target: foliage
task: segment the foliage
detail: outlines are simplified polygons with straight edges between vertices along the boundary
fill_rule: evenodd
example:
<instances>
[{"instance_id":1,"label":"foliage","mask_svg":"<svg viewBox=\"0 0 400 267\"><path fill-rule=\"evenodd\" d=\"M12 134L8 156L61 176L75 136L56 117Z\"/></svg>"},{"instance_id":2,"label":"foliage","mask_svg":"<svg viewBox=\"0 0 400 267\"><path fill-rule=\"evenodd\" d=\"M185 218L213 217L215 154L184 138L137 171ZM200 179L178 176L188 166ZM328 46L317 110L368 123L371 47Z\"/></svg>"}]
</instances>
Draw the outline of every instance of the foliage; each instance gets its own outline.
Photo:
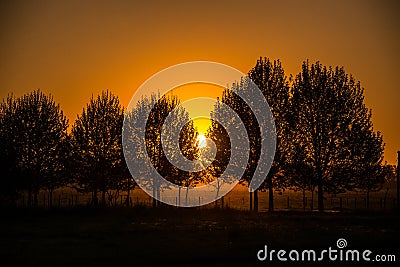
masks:
<instances>
[{"instance_id":1,"label":"foliage","mask_svg":"<svg viewBox=\"0 0 400 267\"><path fill-rule=\"evenodd\" d=\"M129 174L124 160L122 148L122 137L123 109L119 102L118 97L108 91L104 91L94 99L93 95L86 107L78 117L73 126L71 133L73 149L73 170L75 181L78 190L85 192L92 192L94 204L98 203L97 192L102 192L102 204L105 204L106 193L112 190L123 190L122 185L126 183L126 179L129 179Z\"/></svg>"},{"instance_id":2,"label":"foliage","mask_svg":"<svg viewBox=\"0 0 400 267\"><path fill-rule=\"evenodd\" d=\"M126 114L125 132L129 133L129 145L131 149L127 149L128 157L149 157L151 164L159 174L167 180L180 186L189 188L195 186L205 177L198 172L190 172L182 170L170 163L164 151L164 147L171 147L172 140L173 136L168 133L178 132L179 147L173 147L172 155L180 153L189 160L193 160L197 158L199 151L197 144L197 139L198 133L194 126L193 121L189 120L188 112L181 106L178 98L173 95L164 95L157 98L155 94L140 100L136 106ZM139 176L146 177L143 181L142 185L154 190L153 194L160 199L160 191L163 185L158 184L158 179L153 179L152 173L140 173ZM145 132L145 140L146 152L140 149L139 141L140 132ZM162 131L164 126L167 135L162 144ZM168 116L171 116L170 123L164 123ZM146 167L142 169L146 172ZM145 120L146 124L142 124Z\"/></svg>"},{"instance_id":3,"label":"foliage","mask_svg":"<svg viewBox=\"0 0 400 267\"><path fill-rule=\"evenodd\" d=\"M33 193L35 207L38 201L37 196L40 189L46 189L51 193L58 187L65 185L65 161L68 151L67 135L68 121L61 110L59 105L55 103L52 96L46 95L39 90L37 90L18 98L11 95L0 105L0 126L1 130L0 137L0 142L3 147L1 151L1 157L5 172L4 178L6 186L1 188L6 191L2 193L14 195L19 191L24 190L28 191L28 205L31 205L31 197Z\"/></svg>"},{"instance_id":4,"label":"foliage","mask_svg":"<svg viewBox=\"0 0 400 267\"><path fill-rule=\"evenodd\" d=\"M289 123L291 115L289 106L290 88L285 72L280 61L278 60L272 62L267 58L260 58L255 65L249 72L250 79L258 86L268 103L274 118L276 137L276 148L274 160L265 182L262 186L262 189L269 189L269 210L272 211L274 209L273 204L273 189L280 191L288 187L288 174L284 174L287 169L287 156L289 153L291 137L289 133Z\"/></svg>"},{"instance_id":5,"label":"foliage","mask_svg":"<svg viewBox=\"0 0 400 267\"><path fill-rule=\"evenodd\" d=\"M345 73L344 68L335 68L322 66L319 62L310 65L308 61L303 63L302 70L295 78L292 89L291 118L293 144L302 151L303 168L307 168L313 185L318 188L318 207L321 212L324 208L323 201L323 191L337 193L347 189L353 189L358 186L365 187L364 179L370 179L364 176L377 177L381 175L381 163L383 155L383 142L380 134L373 131L370 111L365 107L362 87L352 76ZM297 154L292 154L292 161L296 161ZM371 183L366 187L372 187Z\"/></svg>"}]
</instances>

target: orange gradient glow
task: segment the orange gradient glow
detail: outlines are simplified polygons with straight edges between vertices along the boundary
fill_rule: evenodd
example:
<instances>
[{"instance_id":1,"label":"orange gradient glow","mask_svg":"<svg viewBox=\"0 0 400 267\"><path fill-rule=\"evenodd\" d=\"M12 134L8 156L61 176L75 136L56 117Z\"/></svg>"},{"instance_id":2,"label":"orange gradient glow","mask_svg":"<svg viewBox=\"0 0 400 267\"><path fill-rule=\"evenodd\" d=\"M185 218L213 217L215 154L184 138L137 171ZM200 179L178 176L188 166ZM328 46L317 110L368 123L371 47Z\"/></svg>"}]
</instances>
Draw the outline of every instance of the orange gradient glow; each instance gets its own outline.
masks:
<instances>
[{"instance_id":1,"label":"orange gradient glow","mask_svg":"<svg viewBox=\"0 0 400 267\"><path fill-rule=\"evenodd\" d=\"M211 125L211 120L200 115L205 111L209 114L213 109L213 105L206 105L208 106L200 105L192 105L188 106L183 103L187 100L199 97L207 97L215 99L221 99L224 88L213 84L205 83L192 83L184 85L172 89L169 94L176 95L181 101L186 110L188 111L189 115L193 120L195 126L200 134L206 134L208 129Z\"/></svg>"},{"instance_id":2,"label":"orange gradient glow","mask_svg":"<svg viewBox=\"0 0 400 267\"><path fill-rule=\"evenodd\" d=\"M375 129L382 132L386 144L385 159L394 165L396 159L396 151L400 149L400 125L398 117L400 113L398 76L400 68L399 2L395 1L349 1L344 5L342 1L244 1L240 0L204 1L157 0L151 1L106 1L90 0L86 1L50 0L35 1L24 0L20 1L1 1L0 6L0 99L11 93L17 96L39 88L46 93L51 93L64 111L72 124L91 96L108 89L118 95L122 104L126 107L135 90L152 75L165 68L179 63L198 60L221 62L246 73L253 67L260 56L281 60L287 74L297 75L303 60L318 61L325 65L344 66L347 73L352 73L365 89L365 100L368 107L372 109ZM197 126L204 132L205 122L196 122ZM186 97L192 97L198 92L194 88Z\"/></svg>"}]
</instances>

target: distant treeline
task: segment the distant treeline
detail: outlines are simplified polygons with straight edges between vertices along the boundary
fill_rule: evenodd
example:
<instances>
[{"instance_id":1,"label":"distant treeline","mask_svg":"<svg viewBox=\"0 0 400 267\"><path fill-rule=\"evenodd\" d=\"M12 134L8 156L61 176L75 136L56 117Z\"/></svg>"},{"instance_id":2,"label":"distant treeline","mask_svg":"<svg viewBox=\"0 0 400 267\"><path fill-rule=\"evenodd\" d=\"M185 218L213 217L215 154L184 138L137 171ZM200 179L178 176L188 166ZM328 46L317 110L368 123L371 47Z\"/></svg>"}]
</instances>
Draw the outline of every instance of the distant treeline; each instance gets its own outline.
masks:
<instances>
[{"instance_id":1,"label":"distant treeline","mask_svg":"<svg viewBox=\"0 0 400 267\"><path fill-rule=\"evenodd\" d=\"M216 105L211 115L212 124L207 134L217 145L216 157L211 166L200 172L192 173L183 171L172 165L165 156L161 142L161 134L164 121L171 112L175 112L177 120L188 119L187 111L178 107L180 102L177 96L163 96L159 99L153 95L142 99L133 110L125 114L117 96L108 91L104 91L96 97L92 96L69 130L69 123L60 107L51 96L37 90L19 97L10 95L0 104L0 161L2 172L0 184L1 206L13 206L23 193L28 195L27 206L34 207L38 205L39 190L48 190L50 208L53 200L52 195L55 189L68 186L80 192L92 192L92 205L105 205L107 195L127 191L126 204L129 204L130 192L136 186L126 165L122 145L122 132L124 118L134 129L138 121L147 120L146 127L135 131L146 131L146 149L152 164L161 175L175 184L187 187L211 181L222 174L230 161L230 142L226 130L216 121L220 106ZM384 183L396 175L394 166L383 164L384 143L380 132L374 131L370 111L364 104L363 87L350 75L346 74L343 67L325 67L318 62L311 64L307 61L303 62L301 70L295 77L287 77L280 61L261 57L247 75L259 88L268 102L274 117L277 139L275 157L270 171L260 189L269 191L269 210L273 210L273 192L288 189L317 193L319 210L324 211L324 192L339 193L349 190L362 190L368 193L380 190ZM250 142L249 160L241 181L246 184L251 180L261 153L261 137L256 118L245 102L235 93L246 88L243 80L232 86L234 90L225 90L220 100L234 110L244 123ZM198 131L191 120L180 132L179 141L180 149L185 157L192 160L198 158L199 150L197 142ZM250 208L258 211L258 189L251 195ZM130 149L131 157L141 157L143 152ZM144 111L152 107L148 118L143 118Z\"/></svg>"}]
</instances>

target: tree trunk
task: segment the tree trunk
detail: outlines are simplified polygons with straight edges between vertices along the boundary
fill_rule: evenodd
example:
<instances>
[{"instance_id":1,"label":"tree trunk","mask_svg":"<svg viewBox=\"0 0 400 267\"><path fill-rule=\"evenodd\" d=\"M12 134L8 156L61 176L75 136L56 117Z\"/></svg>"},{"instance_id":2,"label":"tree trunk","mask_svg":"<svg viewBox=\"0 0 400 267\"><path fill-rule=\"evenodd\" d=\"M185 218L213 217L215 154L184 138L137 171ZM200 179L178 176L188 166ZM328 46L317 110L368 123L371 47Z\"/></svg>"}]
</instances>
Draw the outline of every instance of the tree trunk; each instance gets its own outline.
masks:
<instances>
[{"instance_id":1,"label":"tree trunk","mask_svg":"<svg viewBox=\"0 0 400 267\"><path fill-rule=\"evenodd\" d=\"M189 187L187 187L186 189L185 202L186 207L188 204L188 199Z\"/></svg>"},{"instance_id":2,"label":"tree trunk","mask_svg":"<svg viewBox=\"0 0 400 267\"><path fill-rule=\"evenodd\" d=\"M28 197L27 204L28 208L31 208L32 204L32 191L30 187L28 190Z\"/></svg>"},{"instance_id":3,"label":"tree trunk","mask_svg":"<svg viewBox=\"0 0 400 267\"><path fill-rule=\"evenodd\" d=\"M93 193L92 191L93 197L93 206L98 206L98 202L97 189L93 189Z\"/></svg>"},{"instance_id":4,"label":"tree trunk","mask_svg":"<svg viewBox=\"0 0 400 267\"><path fill-rule=\"evenodd\" d=\"M219 180L217 180L217 187L216 198L215 196L216 202L218 200L219 196L219 194L221 186L219 182Z\"/></svg>"},{"instance_id":5,"label":"tree trunk","mask_svg":"<svg viewBox=\"0 0 400 267\"><path fill-rule=\"evenodd\" d=\"M257 212L258 212L258 190L257 188L254 192L254 211Z\"/></svg>"},{"instance_id":6,"label":"tree trunk","mask_svg":"<svg viewBox=\"0 0 400 267\"><path fill-rule=\"evenodd\" d=\"M179 186L178 189L178 193L177 206L180 206L181 200L181 186Z\"/></svg>"},{"instance_id":7,"label":"tree trunk","mask_svg":"<svg viewBox=\"0 0 400 267\"><path fill-rule=\"evenodd\" d=\"M160 207L161 207L162 202L159 200L161 199L160 194L160 187L157 187L157 206Z\"/></svg>"},{"instance_id":8,"label":"tree trunk","mask_svg":"<svg viewBox=\"0 0 400 267\"><path fill-rule=\"evenodd\" d=\"M369 204L370 190L371 189L367 188L366 203L366 208L368 209L369 208Z\"/></svg>"},{"instance_id":9,"label":"tree trunk","mask_svg":"<svg viewBox=\"0 0 400 267\"><path fill-rule=\"evenodd\" d=\"M101 201L102 203L101 204L104 208L106 205L106 190L103 189L102 192L102 197Z\"/></svg>"},{"instance_id":10,"label":"tree trunk","mask_svg":"<svg viewBox=\"0 0 400 267\"><path fill-rule=\"evenodd\" d=\"M156 189L155 180L153 180L153 189L152 187L153 191L152 206L154 209L157 205L156 194Z\"/></svg>"},{"instance_id":11,"label":"tree trunk","mask_svg":"<svg viewBox=\"0 0 400 267\"><path fill-rule=\"evenodd\" d=\"M126 203L129 208L131 206L130 199L130 186L131 178L128 178L127 187L127 194Z\"/></svg>"},{"instance_id":12,"label":"tree trunk","mask_svg":"<svg viewBox=\"0 0 400 267\"><path fill-rule=\"evenodd\" d=\"M322 212L324 211L323 192L322 178L321 175L318 179L318 209L321 213Z\"/></svg>"},{"instance_id":13,"label":"tree trunk","mask_svg":"<svg viewBox=\"0 0 400 267\"><path fill-rule=\"evenodd\" d=\"M269 191L268 196L269 200L268 203L269 203L268 207L268 211L271 212L275 211L274 210L274 202L273 187L271 186L270 185L268 189Z\"/></svg>"},{"instance_id":14,"label":"tree trunk","mask_svg":"<svg viewBox=\"0 0 400 267\"><path fill-rule=\"evenodd\" d=\"M33 203L35 208L39 207L38 206L38 191L36 188L34 191L34 203Z\"/></svg>"},{"instance_id":15,"label":"tree trunk","mask_svg":"<svg viewBox=\"0 0 400 267\"><path fill-rule=\"evenodd\" d=\"M314 203L314 189L312 189L311 192L311 201L310 208L312 212L314 209L313 205Z\"/></svg>"},{"instance_id":16,"label":"tree trunk","mask_svg":"<svg viewBox=\"0 0 400 267\"><path fill-rule=\"evenodd\" d=\"M48 201L50 210L53 206L53 190L51 189L49 189L49 194Z\"/></svg>"},{"instance_id":17,"label":"tree trunk","mask_svg":"<svg viewBox=\"0 0 400 267\"><path fill-rule=\"evenodd\" d=\"M306 208L306 201L305 190L304 189L302 190L303 196L303 209L305 212Z\"/></svg>"},{"instance_id":18,"label":"tree trunk","mask_svg":"<svg viewBox=\"0 0 400 267\"><path fill-rule=\"evenodd\" d=\"M384 209L386 209L387 198L388 192L390 189L391 188L387 187L386 190L384 198Z\"/></svg>"},{"instance_id":19,"label":"tree trunk","mask_svg":"<svg viewBox=\"0 0 400 267\"><path fill-rule=\"evenodd\" d=\"M249 192L250 196L250 211L254 210L253 209L253 192Z\"/></svg>"}]
</instances>

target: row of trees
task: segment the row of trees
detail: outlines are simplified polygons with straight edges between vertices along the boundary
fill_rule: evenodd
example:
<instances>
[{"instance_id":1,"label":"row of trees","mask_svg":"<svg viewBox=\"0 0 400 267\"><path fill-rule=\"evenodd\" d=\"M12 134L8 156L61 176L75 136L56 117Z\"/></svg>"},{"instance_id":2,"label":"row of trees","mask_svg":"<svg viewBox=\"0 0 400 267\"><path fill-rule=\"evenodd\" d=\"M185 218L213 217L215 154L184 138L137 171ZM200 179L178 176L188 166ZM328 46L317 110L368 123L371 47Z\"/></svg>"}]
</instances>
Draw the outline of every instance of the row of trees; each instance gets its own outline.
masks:
<instances>
[{"instance_id":1,"label":"row of trees","mask_svg":"<svg viewBox=\"0 0 400 267\"><path fill-rule=\"evenodd\" d=\"M303 63L301 72L296 77L287 77L280 61L272 61L261 57L247 75L259 87L269 104L275 120L277 139L275 159L269 173L260 189L269 191L269 209L273 210L273 192L289 188L318 194L318 209L322 211L324 192L339 193L345 190L364 189L369 197L369 192L379 189L388 174L388 168L382 164L384 144L380 133L374 131L371 119L371 111L365 107L362 86L342 68L325 67L318 62L311 64L307 61ZM22 192L28 192L28 206L37 206L39 190L47 190L51 207L53 191L57 188L68 186L82 192L91 192L94 205L105 204L107 198L115 198L123 191L127 192L127 204L129 195L135 184L126 166L122 149L122 127L124 119L124 109L119 102L118 97L107 91L96 97L92 97L69 131L67 119L52 97L38 90L20 97L8 96L0 106L0 160L3 171L1 191L2 202L15 203ZM188 121L188 112L179 107L179 99L175 96L152 96L143 98L125 117L129 122L134 137L134 131L145 131L146 151L131 149L132 157L141 157L147 152L154 167L166 179L178 185L187 187L206 182L221 175L229 162L231 145L226 130L214 119L207 135L213 139L217 147L216 159L206 170L199 172L185 172L171 164L164 153L161 141L162 128L168 115L173 111L176 122L168 125L171 129L178 126L180 121ZM250 108L235 92L247 89L245 79L224 91L221 101L233 109L243 121L248 134L251 148L247 166L241 181L245 184L249 182L256 168L261 149L260 143L261 135L256 118ZM191 160L196 159L200 152L196 143L198 132L190 120L179 134L179 147L185 157ZM258 210L258 191L254 191L254 209ZM218 103L210 116L217 118L220 111ZM142 117L151 109L148 118ZM140 176L150 176L142 172ZM144 127L142 121L148 121Z\"/></svg>"},{"instance_id":2,"label":"row of trees","mask_svg":"<svg viewBox=\"0 0 400 267\"><path fill-rule=\"evenodd\" d=\"M319 211L324 211L324 192L339 193L344 191L361 189L366 191L368 201L370 192L380 189L391 168L382 164L384 145L381 133L374 131L371 119L371 112L364 104L363 88L352 76L345 73L344 68L333 68L324 66L318 62L311 64L307 61L303 62L301 72L294 77L287 77L280 61L271 61L267 58L260 58L257 62L256 66L249 71L248 76L259 87L269 104L275 120L277 140L275 158L270 171L260 190L269 190L269 210L273 211L273 190L284 190L288 188L311 192L313 197L315 190L318 194L318 207ZM234 86L232 91L226 90L223 95L222 101L236 111L242 119L249 134L251 148L249 161L243 181L249 182L256 167L260 152L260 142L261 138L256 119L250 108L241 100L235 92L239 90L246 90L246 82L242 81ZM258 210L258 192L254 191L254 209ZM214 131L219 129L210 129L210 135Z\"/></svg>"},{"instance_id":3,"label":"row of trees","mask_svg":"<svg viewBox=\"0 0 400 267\"><path fill-rule=\"evenodd\" d=\"M28 193L27 206L38 206L38 195L40 190L48 190L48 204L52 206L54 190L61 187L75 188L79 192L92 193L92 205L104 205L110 199L117 199L122 191L127 192L126 202L130 201L130 191L136 186L126 165L122 147L122 130L124 118L124 109L120 104L117 96L108 91L102 92L99 96L91 98L68 132L69 125L67 119L54 99L38 90L17 98L10 94L0 106L0 142L1 148L0 161L3 171L0 196L3 205L13 205L23 193ZM148 153L152 164L157 171L169 181L185 187L194 186L208 177L204 172L194 173L184 172L171 164L165 156L161 142L161 131L165 120L171 112L175 112L173 123L168 126L170 131L183 120L189 121L180 133L179 140L180 147L185 157L192 160L198 156L198 148L196 142L198 134L186 110L179 106L179 99L175 96L163 96L158 99L153 95L142 99L133 110L126 114L127 125L132 129L131 135L135 139L135 131L146 131L146 152L136 148L129 149L130 157L142 157L144 153ZM143 117L144 111L151 109L148 118ZM139 127L143 121L148 121L144 128ZM150 178L147 172L140 174ZM158 191L155 195L160 193L157 186L152 187ZM153 201L154 206L159 202Z\"/></svg>"},{"instance_id":4,"label":"row of trees","mask_svg":"<svg viewBox=\"0 0 400 267\"><path fill-rule=\"evenodd\" d=\"M102 203L105 203L107 193L129 190L127 181L129 176L122 153L121 138L121 131L124 113L117 97L107 91L103 93L96 98L92 97L83 112L77 118L70 133L68 133L68 121L58 105L53 98L38 90L17 98L10 94L0 106L0 123L1 165L3 172L1 184L1 195L3 204L13 205L23 192L28 192L27 206L38 206L38 194L40 190L48 190L48 203L52 206L53 192L57 188L68 186L83 192L93 192L93 204L98 204L98 192L100 192Z\"/></svg>"}]
</instances>

